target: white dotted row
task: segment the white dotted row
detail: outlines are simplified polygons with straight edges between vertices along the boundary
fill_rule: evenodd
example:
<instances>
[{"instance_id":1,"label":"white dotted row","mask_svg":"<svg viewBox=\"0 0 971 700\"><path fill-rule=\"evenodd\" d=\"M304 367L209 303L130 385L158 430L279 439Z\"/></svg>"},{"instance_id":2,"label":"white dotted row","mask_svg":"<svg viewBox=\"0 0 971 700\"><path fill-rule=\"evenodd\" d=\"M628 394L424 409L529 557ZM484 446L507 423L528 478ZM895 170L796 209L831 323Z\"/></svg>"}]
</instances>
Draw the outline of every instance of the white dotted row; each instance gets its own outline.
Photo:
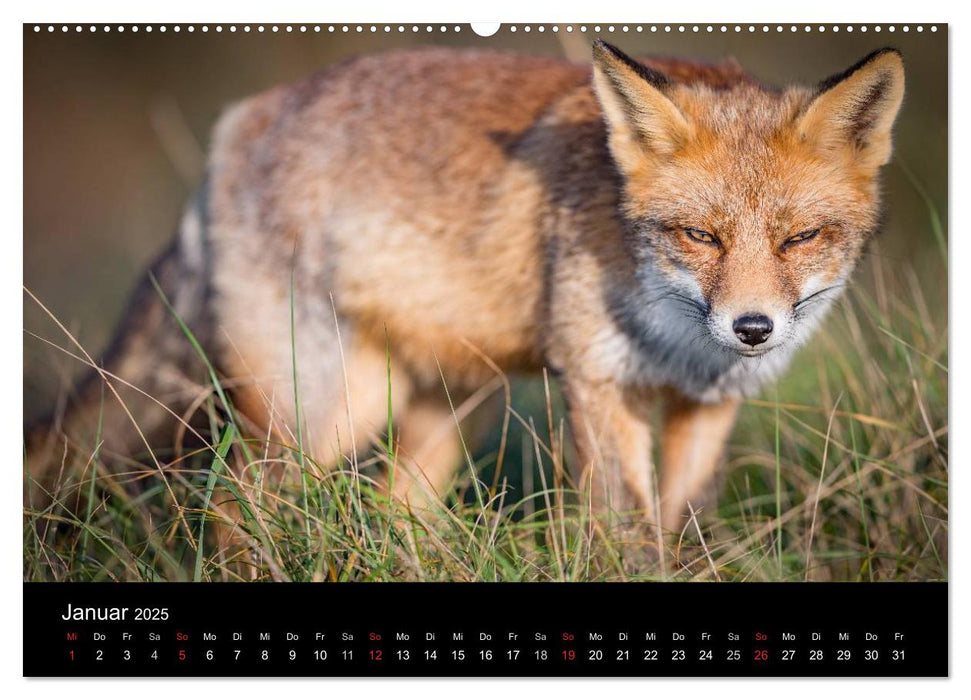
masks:
<instances>
[{"instance_id":1,"label":"white dotted row","mask_svg":"<svg viewBox=\"0 0 971 700\"><path fill-rule=\"evenodd\" d=\"M796 25L693 25L651 25L647 27L640 25L602 26L596 25L590 27L583 25L576 27L567 24L564 28L567 32L579 31L584 33L591 30L596 33L633 32L641 33L646 30L655 33L659 31L670 33L675 30L680 33L720 32L725 33L732 31L736 33L747 32L752 33L759 32L768 33L774 30L780 33L788 30L794 33L799 31L812 32L814 29L822 33L828 31L836 33L840 32L840 26L827 27L822 25L815 27L807 25L801 27ZM871 29L875 32L882 32L884 27L878 25L870 27L863 25L856 28L864 33ZM856 27L852 25L848 25L843 29L851 34ZM918 32L923 32L926 28L922 25L917 25L913 28ZM899 28L904 32L908 32L912 29L909 24ZM892 25L885 28L890 32L895 32L898 28ZM933 25L929 27L931 32L938 32L938 27ZM522 27L523 32L531 32L531 26ZM560 28L554 24L550 29L556 33ZM509 27L510 32L516 32L518 28L514 25ZM544 26L538 26L536 31L543 32Z\"/></svg>"},{"instance_id":2,"label":"white dotted row","mask_svg":"<svg viewBox=\"0 0 971 700\"><path fill-rule=\"evenodd\" d=\"M150 25L113 26L105 25L100 28L104 33L114 31L121 33L128 31L135 33L141 31L150 33L154 30L163 33L170 31L177 33L184 31L191 33L198 31L205 33L211 30L217 32L265 32L278 33L282 31L289 33L299 32L303 33L312 32L354 32L361 33L366 31L377 33L382 29L375 25L368 26L358 25L268 25L244 26L228 25L203 26L188 25L184 27L179 25L154 27ZM448 26L414 25L393 27L384 24L383 31L389 33L395 30L402 33L407 31L418 32L423 29L427 32L432 32L438 29L442 32L450 31ZM58 30L65 33L73 30L78 33L84 32L85 27L80 25L47 25L46 31L52 33ZM94 25L87 26L89 32L97 32L99 27ZM34 33L44 31L40 25L34 25ZM461 27L457 25L452 28L456 32L462 31Z\"/></svg>"},{"instance_id":3,"label":"white dotted row","mask_svg":"<svg viewBox=\"0 0 971 700\"><path fill-rule=\"evenodd\" d=\"M509 25L508 30L514 33L521 30L526 33L533 31L543 33L548 29L555 33L560 31L584 33L590 31L597 33L632 32L698 33L733 32L763 33L788 31L794 33L801 30L806 33L814 31L840 33L840 26L758 25L622 25L594 26L580 25L523 26ZM233 33L239 31L246 33L252 32L291 33L351 32L362 33L366 31L373 33L383 32L388 33L395 31L402 33L409 31L417 33L423 30L430 33L437 29L441 32L448 32L450 28L455 32L462 32L461 26L431 25L385 25L381 26L373 25L254 25L203 26L186 25L183 30L190 33L198 31L206 33L212 30L218 33L225 31ZM128 31L135 33L142 31L150 34L155 29L162 33L169 31L180 33L184 28L179 25L160 25L156 28L150 25L115 26L105 25L100 29L105 32L115 31L121 33ZM892 33L898 30L896 25L885 26L847 25L841 29L849 34L855 31L863 33L870 31L878 33L885 30ZM46 25L46 31L52 33L58 30L65 33L72 31L79 33L86 29L80 25ZM903 32L910 32L912 28L919 33L925 30L925 25L902 25L898 29ZM92 33L100 31L98 26L91 25L86 28ZM45 31L41 25L33 25L34 33ZM931 24L928 31L937 32L939 27Z\"/></svg>"}]
</instances>

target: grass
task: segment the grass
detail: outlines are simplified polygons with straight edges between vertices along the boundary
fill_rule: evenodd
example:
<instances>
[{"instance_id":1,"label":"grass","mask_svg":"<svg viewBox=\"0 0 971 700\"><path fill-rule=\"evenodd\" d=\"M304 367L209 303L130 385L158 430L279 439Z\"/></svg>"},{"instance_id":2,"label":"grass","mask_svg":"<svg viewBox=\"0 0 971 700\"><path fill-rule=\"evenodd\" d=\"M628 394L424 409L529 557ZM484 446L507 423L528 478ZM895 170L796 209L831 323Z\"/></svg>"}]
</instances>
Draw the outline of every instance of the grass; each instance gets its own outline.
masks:
<instances>
[{"instance_id":1,"label":"grass","mask_svg":"<svg viewBox=\"0 0 971 700\"><path fill-rule=\"evenodd\" d=\"M62 480L51 507L24 510L24 580L223 581L483 581L612 580L827 581L941 580L947 578L948 386L946 275L923 286L912 266L872 256L821 332L799 354L786 378L745 404L727 449L718 498L666 538L659 556L643 557L653 545L591 517L569 480L570 443L557 390L546 378L508 381L504 376L491 385L506 408L479 446L463 440L465 466L444 508L425 511L387 500L375 479L383 469L394 473L398 457L390 410L392 347L388 351L389 426L382 442L328 470L303 449L302 426L290 426L293 443L246 431L214 369L200 408L209 423L210 444L188 452L158 453L166 480L152 460L111 463L100 449L100 427L88 446L74 445L82 463ZM467 406L453 406L456 430L465 431Z\"/></svg>"}]
</instances>

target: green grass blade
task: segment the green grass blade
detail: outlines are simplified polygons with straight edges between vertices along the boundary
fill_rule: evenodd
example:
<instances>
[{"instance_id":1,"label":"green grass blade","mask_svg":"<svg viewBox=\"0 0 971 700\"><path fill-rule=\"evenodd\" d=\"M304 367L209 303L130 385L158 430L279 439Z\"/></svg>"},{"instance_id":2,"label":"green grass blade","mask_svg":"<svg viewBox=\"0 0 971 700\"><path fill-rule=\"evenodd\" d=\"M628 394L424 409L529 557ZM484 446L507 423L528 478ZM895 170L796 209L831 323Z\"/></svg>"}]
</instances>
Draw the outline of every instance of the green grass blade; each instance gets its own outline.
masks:
<instances>
[{"instance_id":1,"label":"green grass blade","mask_svg":"<svg viewBox=\"0 0 971 700\"><path fill-rule=\"evenodd\" d=\"M211 464L204 494L201 517L198 535L193 581L198 582L202 580L202 574L204 555L204 531L206 519L213 491L224 466L226 458L236 433L234 425L229 423L223 433L216 451L216 455Z\"/></svg>"}]
</instances>

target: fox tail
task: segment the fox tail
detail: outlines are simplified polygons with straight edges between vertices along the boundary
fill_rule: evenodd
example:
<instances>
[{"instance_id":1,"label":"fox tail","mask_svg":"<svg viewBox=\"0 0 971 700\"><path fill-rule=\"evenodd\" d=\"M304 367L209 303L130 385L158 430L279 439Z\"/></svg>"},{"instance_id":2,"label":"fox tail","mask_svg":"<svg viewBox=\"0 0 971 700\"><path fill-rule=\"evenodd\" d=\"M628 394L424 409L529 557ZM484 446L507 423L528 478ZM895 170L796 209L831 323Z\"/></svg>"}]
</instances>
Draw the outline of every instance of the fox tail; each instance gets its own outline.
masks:
<instances>
[{"instance_id":1,"label":"fox tail","mask_svg":"<svg viewBox=\"0 0 971 700\"><path fill-rule=\"evenodd\" d=\"M89 370L68 397L64 410L25 428L25 507L41 511L56 502L66 507L83 499L85 474L94 454L120 463L150 452L151 470L162 468L152 449L158 446L178 444L178 438L189 429L188 414L206 385L208 368L196 346L208 348L212 329L209 308L209 256L206 232L206 203L204 190L183 215L177 238L149 269L138 286L101 364L97 364L81 350ZM146 467L139 465L125 477L116 473L119 482L138 482Z\"/></svg>"}]
</instances>

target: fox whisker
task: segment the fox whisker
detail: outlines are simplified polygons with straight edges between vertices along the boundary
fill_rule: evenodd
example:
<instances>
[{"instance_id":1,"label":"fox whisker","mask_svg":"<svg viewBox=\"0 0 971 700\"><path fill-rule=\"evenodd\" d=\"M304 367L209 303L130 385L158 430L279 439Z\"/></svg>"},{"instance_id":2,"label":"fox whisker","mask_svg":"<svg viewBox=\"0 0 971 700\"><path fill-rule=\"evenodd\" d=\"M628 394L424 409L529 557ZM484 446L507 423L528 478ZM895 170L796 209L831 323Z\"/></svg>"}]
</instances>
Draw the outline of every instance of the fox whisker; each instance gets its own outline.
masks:
<instances>
[{"instance_id":1,"label":"fox whisker","mask_svg":"<svg viewBox=\"0 0 971 700\"><path fill-rule=\"evenodd\" d=\"M822 296L828 292L844 288L847 284L844 282L828 286L813 293L796 302L793 306L794 311L798 311L808 303L814 300L823 300L827 297Z\"/></svg>"},{"instance_id":2,"label":"fox whisker","mask_svg":"<svg viewBox=\"0 0 971 700\"><path fill-rule=\"evenodd\" d=\"M710 309L707 303L697 300L689 296L673 291L669 291L666 296L686 304L696 309L706 316L709 313Z\"/></svg>"}]
</instances>

